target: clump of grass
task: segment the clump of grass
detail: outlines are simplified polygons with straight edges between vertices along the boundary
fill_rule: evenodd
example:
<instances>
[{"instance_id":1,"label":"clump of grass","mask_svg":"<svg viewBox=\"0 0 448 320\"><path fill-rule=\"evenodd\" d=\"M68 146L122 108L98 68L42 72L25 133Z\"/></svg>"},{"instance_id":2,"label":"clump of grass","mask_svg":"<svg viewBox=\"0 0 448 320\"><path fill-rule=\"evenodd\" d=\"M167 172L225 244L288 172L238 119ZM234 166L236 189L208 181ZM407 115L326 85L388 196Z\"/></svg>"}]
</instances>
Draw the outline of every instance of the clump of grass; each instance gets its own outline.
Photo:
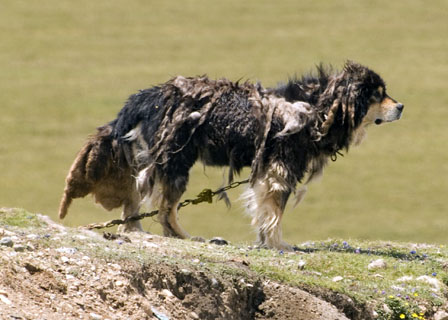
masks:
<instances>
[{"instance_id":1,"label":"clump of grass","mask_svg":"<svg viewBox=\"0 0 448 320\"><path fill-rule=\"evenodd\" d=\"M19 208L0 208L0 225L18 227L40 227L45 225L45 223L39 220L36 214L31 213L23 209Z\"/></svg>"},{"instance_id":2,"label":"clump of grass","mask_svg":"<svg viewBox=\"0 0 448 320\"><path fill-rule=\"evenodd\" d=\"M328 240L321 242L312 242L300 245L298 254L283 253L270 250L251 250L247 256L252 270L271 279L309 290L319 292L324 289L343 294L353 299L359 305L371 305L378 315L378 319L390 320L397 319L424 319L429 316L421 306L427 306L429 311L435 306L440 306L444 300L443 293L446 289L448 276L443 261L448 260L448 252L444 246L407 244L375 241L354 241ZM368 264L377 259L383 259L388 267L376 269L369 269ZM438 282L440 288L436 289L430 282L422 280L421 276ZM303 267L299 267L299 261L305 262Z\"/></svg>"}]
</instances>

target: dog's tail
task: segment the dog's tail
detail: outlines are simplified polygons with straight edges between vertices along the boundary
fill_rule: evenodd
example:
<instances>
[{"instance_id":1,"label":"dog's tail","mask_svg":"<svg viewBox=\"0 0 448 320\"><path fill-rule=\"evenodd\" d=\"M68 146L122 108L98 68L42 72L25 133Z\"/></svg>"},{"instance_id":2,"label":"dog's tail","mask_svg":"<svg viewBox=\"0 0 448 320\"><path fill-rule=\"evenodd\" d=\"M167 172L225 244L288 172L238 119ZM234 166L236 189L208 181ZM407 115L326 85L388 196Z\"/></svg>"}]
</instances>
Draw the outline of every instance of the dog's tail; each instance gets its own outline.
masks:
<instances>
[{"instance_id":1,"label":"dog's tail","mask_svg":"<svg viewBox=\"0 0 448 320\"><path fill-rule=\"evenodd\" d=\"M67 215L68 209L73 199L83 197L94 191L95 184L106 175L112 159L112 137L111 139L112 126L108 125L99 128L97 134L90 137L75 159L66 178L66 184L59 208L59 218L62 219Z\"/></svg>"}]
</instances>

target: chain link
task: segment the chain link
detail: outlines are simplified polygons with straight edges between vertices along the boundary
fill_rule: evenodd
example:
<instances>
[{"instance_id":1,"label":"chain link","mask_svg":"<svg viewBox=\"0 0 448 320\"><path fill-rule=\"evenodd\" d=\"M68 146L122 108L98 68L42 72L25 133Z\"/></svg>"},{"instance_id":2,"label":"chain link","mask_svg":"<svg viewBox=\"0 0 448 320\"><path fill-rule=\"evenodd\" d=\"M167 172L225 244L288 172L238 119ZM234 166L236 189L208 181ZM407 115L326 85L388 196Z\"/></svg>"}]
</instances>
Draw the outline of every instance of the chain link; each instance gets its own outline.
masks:
<instances>
[{"instance_id":1,"label":"chain link","mask_svg":"<svg viewBox=\"0 0 448 320\"><path fill-rule=\"evenodd\" d=\"M187 199L178 204L178 210L183 207L187 206L191 204L197 205L198 204L204 202L212 203L212 200L215 195L219 194L228 190L236 188L243 184L249 183L249 179L246 180L234 182L226 186L213 191L210 189L204 189L198 194L197 198L193 199ZM143 213L133 216L128 217L125 219L116 219L108 221L103 223L95 224L90 224L83 227L89 230L108 228L113 226L118 225L124 224L133 221L137 221L147 217L151 217L158 214L159 210L154 210L154 211Z\"/></svg>"}]
</instances>

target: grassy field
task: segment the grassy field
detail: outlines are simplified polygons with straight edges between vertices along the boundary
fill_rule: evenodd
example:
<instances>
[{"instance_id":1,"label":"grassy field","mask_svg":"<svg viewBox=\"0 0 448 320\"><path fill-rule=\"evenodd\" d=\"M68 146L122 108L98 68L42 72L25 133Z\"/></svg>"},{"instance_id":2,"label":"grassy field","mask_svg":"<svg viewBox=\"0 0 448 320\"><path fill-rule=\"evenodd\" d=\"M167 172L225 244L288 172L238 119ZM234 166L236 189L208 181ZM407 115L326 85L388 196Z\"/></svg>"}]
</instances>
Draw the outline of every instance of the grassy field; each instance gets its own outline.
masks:
<instances>
[{"instance_id":1,"label":"grassy field","mask_svg":"<svg viewBox=\"0 0 448 320\"><path fill-rule=\"evenodd\" d=\"M268 87L292 75L307 72L318 62L330 63L340 68L347 58L369 65L387 80L389 94L406 105L403 119L393 124L371 128L366 142L327 168L323 181L312 186L300 208L288 208L285 218L284 236L290 242L333 237L338 238L383 239L443 243L448 241L448 227L446 193L448 189L448 151L446 147L446 120L448 116L448 43L445 39L448 26L446 1L336 1L212 1L200 0L170 1L106 0L90 1L47 0L36 2L21 0L4 0L0 5L0 90L2 98L0 124L0 206L19 207L48 214L55 217L67 170L88 134L93 133L96 127L114 118L128 95L179 74L190 75L207 74L211 77L258 80ZM186 208L181 214L181 222L191 234L206 236L220 235L233 241L247 241L254 238L235 191L233 208L228 212L222 204ZM76 225L106 220L117 216L119 212L107 213L87 198L74 203L65 224ZM204 187L217 188L222 182L222 171L194 167L187 197L195 195ZM161 232L154 221L147 221L144 226L155 232Z\"/></svg>"}]
</instances>

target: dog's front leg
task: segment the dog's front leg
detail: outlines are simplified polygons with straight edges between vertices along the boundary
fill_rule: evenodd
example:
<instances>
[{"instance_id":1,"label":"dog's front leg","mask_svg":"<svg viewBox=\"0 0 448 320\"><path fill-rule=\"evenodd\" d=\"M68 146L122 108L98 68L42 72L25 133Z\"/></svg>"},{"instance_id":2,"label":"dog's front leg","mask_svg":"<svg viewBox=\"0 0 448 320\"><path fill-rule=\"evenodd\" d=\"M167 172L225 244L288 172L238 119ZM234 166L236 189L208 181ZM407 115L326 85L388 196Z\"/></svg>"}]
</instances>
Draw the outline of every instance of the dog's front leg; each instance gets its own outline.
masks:
<instances>
[{"instance_id":1,"label":"dog's front leg","mask_svg":"<svg viewBox=\"0 0 448 320\"><path fill-rule=\"evenodd\" d=\"M248 190L249 203L248 207L252 217L252 224L256 229L258 237L258 242L261 247L271 248L280 250L293 251L293 247L282 240L282 233L281 222L285 206L291 190L283 184L271 177L266 179L256 181L252 188Z\"/></svg>"}]
</instances>

